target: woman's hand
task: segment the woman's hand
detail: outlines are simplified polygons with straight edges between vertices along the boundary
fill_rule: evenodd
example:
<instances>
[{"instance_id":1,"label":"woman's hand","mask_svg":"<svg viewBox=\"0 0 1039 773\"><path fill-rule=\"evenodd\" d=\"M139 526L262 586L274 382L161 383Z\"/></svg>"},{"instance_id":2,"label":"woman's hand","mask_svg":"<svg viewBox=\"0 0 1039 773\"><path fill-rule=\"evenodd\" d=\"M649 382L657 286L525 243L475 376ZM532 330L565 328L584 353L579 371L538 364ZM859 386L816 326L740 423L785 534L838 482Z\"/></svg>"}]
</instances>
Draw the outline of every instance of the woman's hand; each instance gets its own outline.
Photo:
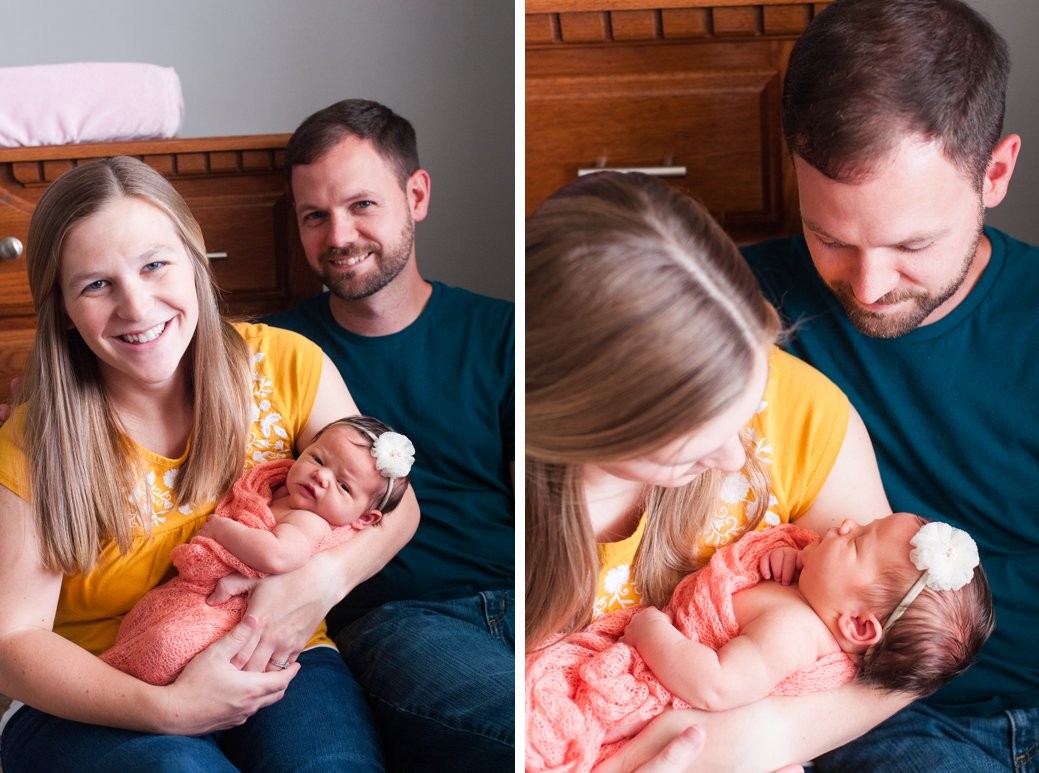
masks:
<instances>
[{"instance_id":1,"label":"woman's hand","mask_svg":"<svg viewBox=\"0 0 1039 773\"><path fill-rule=\"evenodd\" d=\"M261 630L250 646L244 646L233 656L232 665L247 671L278 670L274 663L292 663L308 643L327 612L340 598L333 593L336 585L325 573L335 570L338 566L326 552L315 554L300 570L256 580L233 575L221 579L207 600L210 605L217 605L236 595L249 594L247 614L259 622Z\"/></svg>"},{"instance_id":2,"label":"woman's hand","mask_svg":"<svg viewBox=\"0 0 1039 773\"><path fill-rule=\"evenodd\" d=\"M618 751L593 769L592 773L691 773L706 741L705 733L700 726L693 724L679 712L669 711L657 717Z\"/></svg>"},{"instance_id":3,"label":"woman's hand","mask_svg":"<svg viewBox=\"0 0 1039 773\"><path fill-rule=\"evenodd\" d=\"M280 700L299 667L295 662L286 668L260 674L245 672L234 664L245 653L254 653L264 629L255 617L247 615L234 629L194 658L172 684L165 688L165 732L180 735L199 735L240 725L259 710Z\"/></svg>"}]
</instances>

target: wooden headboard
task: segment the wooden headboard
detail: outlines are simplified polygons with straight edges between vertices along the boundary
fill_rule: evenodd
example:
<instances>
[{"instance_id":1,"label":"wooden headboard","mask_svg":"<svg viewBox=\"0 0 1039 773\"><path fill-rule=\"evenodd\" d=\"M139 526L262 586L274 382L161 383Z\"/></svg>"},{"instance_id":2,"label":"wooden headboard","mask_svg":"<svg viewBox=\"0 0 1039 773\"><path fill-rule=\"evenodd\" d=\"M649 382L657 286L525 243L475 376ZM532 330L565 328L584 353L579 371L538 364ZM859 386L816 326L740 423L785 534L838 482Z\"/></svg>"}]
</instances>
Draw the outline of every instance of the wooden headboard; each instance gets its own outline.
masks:
<instances>
[{"instance_id":1,"label":"wooden headboard","mask_svg":"<svg viewBox=\"0 0 1039 773\"><path fill-rule=\"evenodd\" d=\"M187 202L201 226L214 271L231 314L256 315L287 308L301 298L320 291L320 284L303 257L284 179L284 149L288 134L161 140L0 149L0 241L4 258L0 262L0 401L9 398L9 377L21 372L32 344L35 316L27 281L24 252L16 257L12 237L25 246L30 215L46 186L64 171L95 158L122 155L138 157L167 177Z\"/></svg>"}]
</instances>

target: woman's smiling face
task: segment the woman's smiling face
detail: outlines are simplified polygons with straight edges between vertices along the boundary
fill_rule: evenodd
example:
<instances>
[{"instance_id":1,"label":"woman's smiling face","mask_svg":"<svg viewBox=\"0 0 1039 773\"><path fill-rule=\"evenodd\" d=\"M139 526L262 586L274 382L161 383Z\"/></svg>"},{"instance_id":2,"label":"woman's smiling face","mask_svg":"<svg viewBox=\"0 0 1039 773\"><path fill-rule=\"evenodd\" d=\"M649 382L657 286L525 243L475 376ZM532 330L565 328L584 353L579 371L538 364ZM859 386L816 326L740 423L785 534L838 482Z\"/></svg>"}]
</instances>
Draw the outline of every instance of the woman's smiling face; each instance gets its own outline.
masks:
<instances>
[{"instance_id":1,"label":"woman's smiling face","mask_svg":"<svg viewBox=\"0 0 1039 773\"><path fill-rule=\"evenodd\" d=\"M191 258L170 218L158 208L138 198L125 197L114 200L70 228L61 251L60 290L70 328L74 328L98 359L105 383L110 387L118 383L126 387L160 387L179 375L182 361L194 335L199 317L195 272Z\"/></svg>"}]
</instances>

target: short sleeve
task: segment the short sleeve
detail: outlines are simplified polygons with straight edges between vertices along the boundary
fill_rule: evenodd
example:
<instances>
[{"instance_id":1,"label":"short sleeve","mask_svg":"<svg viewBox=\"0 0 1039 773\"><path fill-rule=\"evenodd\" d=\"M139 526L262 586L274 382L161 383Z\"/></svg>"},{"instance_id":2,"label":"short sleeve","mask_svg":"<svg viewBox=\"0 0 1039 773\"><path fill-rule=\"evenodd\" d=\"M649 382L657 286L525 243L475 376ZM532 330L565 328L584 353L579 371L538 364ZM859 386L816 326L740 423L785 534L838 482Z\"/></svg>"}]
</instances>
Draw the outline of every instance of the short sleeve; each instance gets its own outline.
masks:
<instances>
[{"instance_id":1,"label":"short sleeve","mask_svg":"<svg viewBox=\"0 0 1039 773\"><path fill-rule=\"evenodd\" d=\"M754 421L756 433L771 446L771 462L769 470L775 502L772 508L781 522L793 521L810 508L828 478L843 443L850 413L850 403L844 393L824 375L806 363L778 349L773 349L770 359L770 375L765 397L765 405Z\"/></svg>"},{"instance_id":2,"label":"short sleeve","mask_svg":"<svg viewBox=\"0 0 1039 773\"><path fill-rule=\"evenodd\" d=\"M253 395L255 415L250 450L253 463L287 455L281 452L287 449L291 453L293 444L308 422L316 397L323 365L323 354L318 346L300 334L262 324L240 324L236 325L252 352Z\"/></svg>"}]
</instances>

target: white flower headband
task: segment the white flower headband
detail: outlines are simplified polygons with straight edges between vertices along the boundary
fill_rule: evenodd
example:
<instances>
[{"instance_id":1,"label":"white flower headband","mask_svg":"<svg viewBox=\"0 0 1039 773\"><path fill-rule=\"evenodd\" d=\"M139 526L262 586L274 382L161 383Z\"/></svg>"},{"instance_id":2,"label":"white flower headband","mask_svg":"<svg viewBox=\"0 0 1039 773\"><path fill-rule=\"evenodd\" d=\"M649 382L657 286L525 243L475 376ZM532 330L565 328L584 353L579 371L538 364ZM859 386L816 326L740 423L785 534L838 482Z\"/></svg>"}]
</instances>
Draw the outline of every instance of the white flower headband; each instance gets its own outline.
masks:
<instances>
[{"instance_id":1,"label":"white flower headband","mask_svg":"<svg viewBox=\"0 0 1039 773\"><path fill-rule=\"evenodd\" d=\"M959 589L972 580L974 569L981 563L975 542L966 532L941 522L926 523L909 542L913 547L909 555L915 567L923 573L910 589L889 617L883 628L884 634L900 618L925 587L938 591Z\"/></svg>"},{"instance_id":2,"label":"white flower headband","mask_svg":"<svg viewBox=\"0 0 1039 773\"><path fill-rule=\"evenodd\" d=\"M380 511L387 504L394 489L395 480L409 475L413 464L415 449L411 441L405 435L390 431L385 432L378 436L365 428L364 433L372 440L371 455L375 457L377 470L388 479L386 492L379 506Z\"/></svg>"}]
</instances>

